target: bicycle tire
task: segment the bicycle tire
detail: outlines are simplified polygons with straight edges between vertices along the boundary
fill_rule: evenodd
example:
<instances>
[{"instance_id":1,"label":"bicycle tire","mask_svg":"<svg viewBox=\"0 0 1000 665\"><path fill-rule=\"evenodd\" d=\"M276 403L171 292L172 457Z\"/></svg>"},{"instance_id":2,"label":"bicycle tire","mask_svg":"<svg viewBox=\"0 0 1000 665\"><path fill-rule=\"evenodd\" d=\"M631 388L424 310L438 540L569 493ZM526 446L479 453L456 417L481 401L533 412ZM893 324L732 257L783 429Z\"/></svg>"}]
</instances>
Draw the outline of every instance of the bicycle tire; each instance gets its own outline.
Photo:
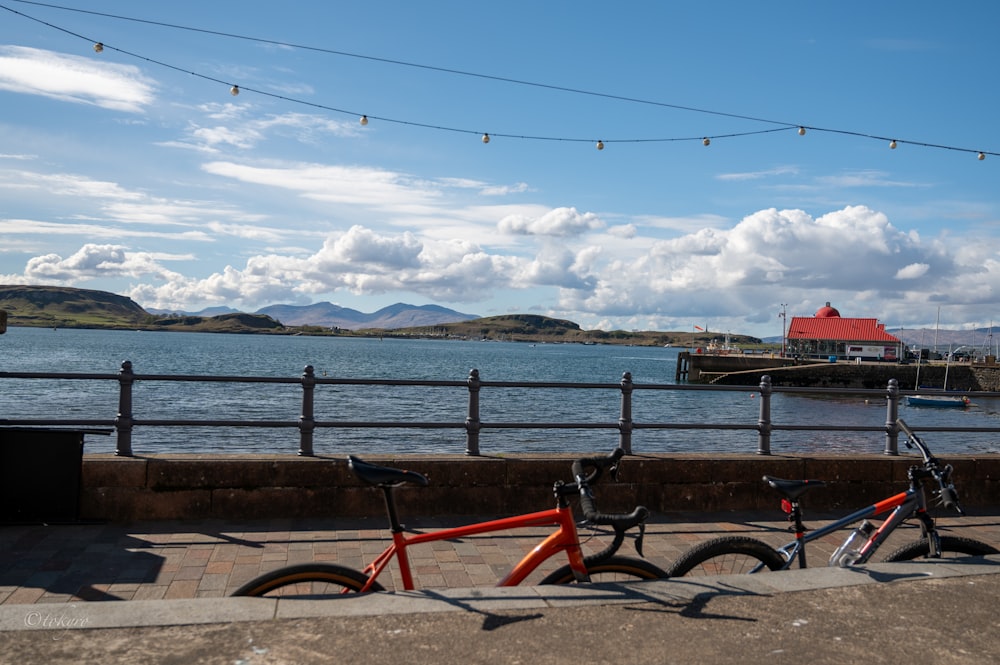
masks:
<instances>
[{"instance_id":1,"label":"bicycle tire","mask_svg":"<svg viewBox=\"0 0 1000 665\"><path fill-rule=\"evenodd\" d=\"M368 580L367 576L357 570L336 564L320 563L305 563L277 569L254 578L233 592L231 596L249 596L258 597L270 595L313 597L336 595L348 592L360 592ZM377 581L370 586L370 591L383 591L384 589ZM324 585L325 592L317 589L317 585ZM307 590L303 585L310 585Z\"/></svg>"},{"instance_id":2,"label":"bicycle tire","mask_svg":"<svg viewBox=\"0 0 1000 665\"><path fill-rule=\"evenodd\" d=\"M613 556L601 562L588 565L587 568L592 582L603 582L660 579L667 577L667 573L657 566L645 560L626 557ZM544 585L553 584L573 584L577 582L570 565L564 565L546 576L540 583Z\"/></svg>"},{"instance_id":3,"label":"bicycle tire","mask_svg":"<svg viewBox=\"0 0 1000 665\"><path fill-rule=\"evenodd\" d=\"M949 555L981 556L1000 553L998 549L988 544L970 538L951 536L940 536L942 556ZM929 552L929 545L926 538L906 543L885 557L884 562L891 562L908 561L920 558L928 558Z\"/></svg>"},{"instance_id":4,"label":"bicycle tire","mask_svg":"<svg viewBox=\"0 0 1000 665\"><path fill-rule=\"evenodd\" d=\"M776 550L760 540L743 536L725 536L698 544L681 555L668 570L669 577L679 577L687 575L717 575L750 573L762 565L770 571L782 569L786 564L785 558Z\"/></svg>"}]
</instances>

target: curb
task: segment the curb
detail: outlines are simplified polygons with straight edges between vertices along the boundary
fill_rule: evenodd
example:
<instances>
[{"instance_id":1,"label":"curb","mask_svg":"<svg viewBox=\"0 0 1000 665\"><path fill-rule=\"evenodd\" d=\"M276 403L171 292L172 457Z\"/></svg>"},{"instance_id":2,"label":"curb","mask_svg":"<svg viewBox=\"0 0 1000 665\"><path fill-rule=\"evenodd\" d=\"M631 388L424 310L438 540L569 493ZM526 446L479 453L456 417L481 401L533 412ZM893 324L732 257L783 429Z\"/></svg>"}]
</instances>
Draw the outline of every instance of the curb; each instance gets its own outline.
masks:
<instances>
[{"instance_id":1,"label":"curb","mask_svg":"<svg viewBox=\"0 0 1000 665\"><path fill-rule=\"evenodd\" d=\"M637 582L571 586L483 587L352 595L320 600L298 600L259 598L217 598L107 602L83 602L0 606L0 632L102 629L253 622L320 617L350 617L453 612L494 613L499 611L557 609L588 605L654 604L687 602L700 598L724 595L763 596L822 589L1000 574L1000 555L981 557L875 564L852 568L821 567L760 574L678 578Z\"/></svg>"}]
</instances>

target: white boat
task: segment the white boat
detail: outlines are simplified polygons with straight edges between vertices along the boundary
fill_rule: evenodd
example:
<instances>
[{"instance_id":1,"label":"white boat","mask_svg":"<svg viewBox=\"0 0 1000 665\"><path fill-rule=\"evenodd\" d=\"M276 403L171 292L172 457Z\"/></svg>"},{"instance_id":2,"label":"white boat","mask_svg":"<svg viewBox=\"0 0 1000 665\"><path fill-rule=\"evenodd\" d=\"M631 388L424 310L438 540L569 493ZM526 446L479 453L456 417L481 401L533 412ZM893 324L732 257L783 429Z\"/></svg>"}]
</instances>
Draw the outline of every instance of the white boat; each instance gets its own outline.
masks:
<instances>
[{"instance_id":1,"label":"white boat","mask_svg":"<svg viewBox=\"0 0 1000 665\"><path fill-rule=\"evenodd\" d=\"M918 395L907 396L907 405L912 406L956 408L963 408L969 406L970 402L969 397L962 395L930 394ZM946 364L944 383L944 390L947 390L948 372L950 367L951 349L949 348L948 360ZM918 358L917 375L917 380L919 383L919 374L920 366Z\"/></svg>"},{"instance_id":2,"label":"white boat","mask_svg":"<svg viewBox=\"0 0 1000 665\"><path fill-rule=\"evenodd\" d=\"M912 406L939 407L963 408L969 406L970 402L969 398L965 396L935 395L913 395L907 397L907 405Z\"/></svg>"}]
</instances>

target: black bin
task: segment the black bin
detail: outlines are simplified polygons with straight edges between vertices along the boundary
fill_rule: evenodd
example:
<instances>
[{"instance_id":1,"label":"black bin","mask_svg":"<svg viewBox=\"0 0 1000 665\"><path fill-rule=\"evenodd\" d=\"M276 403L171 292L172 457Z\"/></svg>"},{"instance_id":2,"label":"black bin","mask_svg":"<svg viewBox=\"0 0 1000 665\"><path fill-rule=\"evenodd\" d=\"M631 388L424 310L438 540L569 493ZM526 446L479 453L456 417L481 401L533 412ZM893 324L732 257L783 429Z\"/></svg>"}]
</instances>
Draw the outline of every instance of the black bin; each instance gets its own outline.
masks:
<instances>
[{"instance_id":1,"label":"black bin","mask_svg":"<svg viewBox=\"0 0 1000 665\"><path fill-rule=\"evenodd\" d=\"M46 523L79 521L79 511L84 434L94 430L16 428L0 428L0 523Z\"/></svg>"}]
</instances>

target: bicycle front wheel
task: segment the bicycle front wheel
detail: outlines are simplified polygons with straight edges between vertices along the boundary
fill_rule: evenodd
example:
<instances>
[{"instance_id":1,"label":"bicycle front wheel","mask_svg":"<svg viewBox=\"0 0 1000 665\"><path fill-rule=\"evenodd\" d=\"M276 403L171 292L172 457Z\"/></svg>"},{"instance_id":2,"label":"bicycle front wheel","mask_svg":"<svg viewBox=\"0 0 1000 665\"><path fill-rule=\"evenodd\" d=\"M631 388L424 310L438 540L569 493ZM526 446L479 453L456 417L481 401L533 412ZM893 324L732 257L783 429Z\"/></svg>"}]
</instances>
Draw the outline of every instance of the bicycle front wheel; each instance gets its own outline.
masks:
<instances>
[{"instance_id":1,"label":"bicycle front wheel","mask_svg":"<svg viewBox=\"0 0 1000 665\"><path fill-rule=\"evenodd\" d=\"M778 570L784 567L786 562L780 553L765 543L756 539L742 536L728 536L707 541L693 547L686 552L668 569L669 577L708 575L745 574L768 570Z\"/></svg>"},{"instance_id":2,"label":"bicycle front wheel","mask_svg":"<svg viewBox=\"0 0 1000 665\"><path fill-rule=\"evenodd\" d=\"M965 556L981 556L1000 553L998 549L988 544L968 538L951 536L940 536L941 558L955 558ZM929 558L930 547L926 538L908 543L900 547L885 558L884 562L892 562L907 561L922 558Z\"/></svg>"},{"instance_id":3,"label":"bicycle front wheel","mask_svg":"<svg viewBox=\"0 0 1000 665\"><path fill-rule=\"evenodd\" d=\"M253 579L236 590L232 596L319 598L353 592L359 592L368 581L367 577L359 571L335 564L307 563L277 569ZM375 581L370 588L371 591L381 591L385 589Z\"/></svg>"},{"instance_id":4,"label":"bicycle front wheel","mask_svg":"<svg viewBox=\"0 0 1000 665\"><path fill-rule=\"evenodd\" d=\"M613 556L599 563L587 565L591 583L600 582L623 582L664 578L668 575L660 568L644 560L625 557ZM570 566L564 565L547 576L539 583L544 584L572 584L577 582Z\"/></svg>"}]
</instances>

